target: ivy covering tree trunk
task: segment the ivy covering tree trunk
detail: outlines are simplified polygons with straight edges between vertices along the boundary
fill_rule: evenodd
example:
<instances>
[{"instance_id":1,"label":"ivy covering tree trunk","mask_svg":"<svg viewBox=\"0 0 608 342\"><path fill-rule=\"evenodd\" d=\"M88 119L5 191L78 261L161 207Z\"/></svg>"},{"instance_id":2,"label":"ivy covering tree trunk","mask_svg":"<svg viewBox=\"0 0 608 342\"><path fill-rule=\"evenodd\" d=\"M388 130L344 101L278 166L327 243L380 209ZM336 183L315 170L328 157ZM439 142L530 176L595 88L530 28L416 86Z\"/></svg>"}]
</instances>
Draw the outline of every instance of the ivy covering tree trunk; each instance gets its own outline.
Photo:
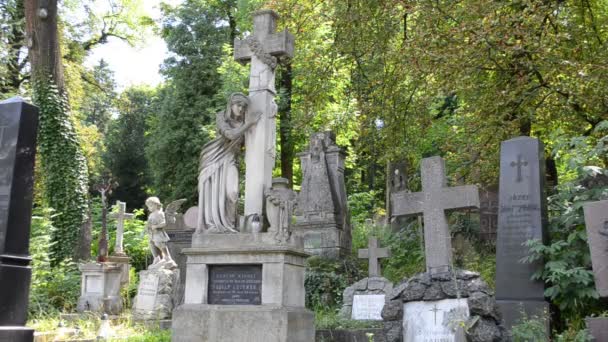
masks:
<instances>
[{"instance_id":1,"label":"ivy covering tree trunk","mask_svg":"<svg viewBox=\"0 0 608 342\"><path fill-rule=\"evenodd\" d=\"M88 176L87 165L80 146L71 117L65 89L57 27L57 0L26 0L25 5L26 28L32 74L32 82L33 100L40 110L38 138L38 151L44 178L43 186L45 204L54 209L57 213L53 218L53 225L56 229L52 233L51 258L54 264L66 258L86 259L90 258L90 242L88 249L78 248L80 232L86 222L87 214L87 187Z\"/></svg>"}]
</instances>

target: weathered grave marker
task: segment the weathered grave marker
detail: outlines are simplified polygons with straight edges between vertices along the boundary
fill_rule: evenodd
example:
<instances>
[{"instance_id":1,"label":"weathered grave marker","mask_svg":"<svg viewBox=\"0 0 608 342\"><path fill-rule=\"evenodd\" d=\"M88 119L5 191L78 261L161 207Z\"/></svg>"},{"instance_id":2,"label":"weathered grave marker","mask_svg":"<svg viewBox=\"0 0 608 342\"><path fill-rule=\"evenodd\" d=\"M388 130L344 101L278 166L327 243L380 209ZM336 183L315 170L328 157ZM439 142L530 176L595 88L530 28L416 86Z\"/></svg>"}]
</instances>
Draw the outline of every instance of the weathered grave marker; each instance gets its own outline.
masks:
<instances>
[{"instance_id":1,"label":"weathered grave marker","mask_svg":"<svg viewBox=\"0 0 608 342\"><path fill-rule=\"evenodd\" d=\"M404 341L408 342L425 341L431 341L462 342L466 341L463 326L469 316L469 309L467 299L444 299L437 301L427 301L423 302L419 301L405 303L403 311L404 315L403 327Z\"/></svg>"},{"instance_id":2,"label":"weathered grave marker","mask_svg":"<svg viewBox=\"0 0 608 342\"><path fill-rule=\"evenodd\" d=\"M400 192L393 194L392 199L394 216L423 214L426 267L428 272L433 273L448 272L452 264L452 256L451 237L445 212L447 210L475 208L479 207L479 195L478 188L473 185L447 187L444 160L440 157L423 158L421 168L422 192L412 193Z\"/></svg>"},{"instance_id":3,"label":"weathered grave marker","mask_svg":"<svg viewBox=\"0 0 608 342\"><path fill-rule=\"evenodd\" d=\"M36 107L28 104L19 98L13 98L6 101L0 102L0 292L0 341L31 341L33 337L33 329L25 327L27 316L28 299L31 276L29 249L29 238L33 197L34 175L34 167L36 148L36 138L38 123L38 111Z\"/></svg>"},{"instance_id":4,"label":"weathered grave marker","mask_svg":"<svg viewBox=\"0 0 608 342\"><path fill-rule=\"evenodd\" d=\"M378 242L377 238L373 237L368 237L368 249L359 249L358 253L358 257L361 258L368 259L369 264L368 273L368 277L377 277L381 276L379 260L381 258L386 258L390 256L390 251L386 248L378 248Z\"/></svg>"},{"instance_id":5,"label":"weathered grave marker","mask_svg":"<svg viewBox=\"0 0 608 342\"><path fill-rule=\"evenodd\" d=\"M544 300L544 282L531 280L532 274L543 267L542 262L522 263L521 259L529 255L529 249L523 245L526 241L533 239L545 240L546 210L544 191L544 170L543 145L539 140L528 137L519 137L502 142L500 156L499 212L498 217L496 283L496 297L506 325L508 329L520 319L522 309L526 312L528 317L544 315L545 310L548 314L548 305Z\"/></svg>"}]
</instances>

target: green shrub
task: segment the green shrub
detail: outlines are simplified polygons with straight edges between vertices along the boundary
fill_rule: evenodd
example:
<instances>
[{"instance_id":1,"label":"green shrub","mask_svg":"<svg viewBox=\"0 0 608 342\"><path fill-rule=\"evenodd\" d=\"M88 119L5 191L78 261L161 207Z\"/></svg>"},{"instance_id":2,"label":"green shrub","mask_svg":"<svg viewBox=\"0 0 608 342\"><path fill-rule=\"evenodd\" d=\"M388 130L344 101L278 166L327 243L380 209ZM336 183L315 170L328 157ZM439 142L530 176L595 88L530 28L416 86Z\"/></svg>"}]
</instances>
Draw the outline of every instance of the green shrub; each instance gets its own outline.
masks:
<instances>
[{"instance_id":1,"label":"green shrub","mask_svg":"<svg viewBox=\"0 0 608 342\"><path fill-rule=\"evenodd\" d=\"M382 327L382 321L371 321L353 320L344 318L340 316L336 310L320 310L315 312L315 329L357 329L374 328L378 328Z\"/></svg>"},{"instance_id":2,"label":"green shrub","mask_svg":"<svg viewBox=\"0 0 608 342\"><path fill-rule=\"evenodd\" d=\"M307 266L305 276L306 306L312 310L317 311L317 309L323 310L339 308L342 304L342 295L345 288L360 279L364 277L357 265L356 261L351 258L347 258L339 260L333 260L317 256L313 256L307 260Z\"/></svg>"},{"instance_id":3,"label":"green shrub","mask_svg":"<svg viewBox=\"0 0 608 342\"><path fill-rule=\"evenodd\" d=\"M546 332L546 317L542 317L536 316L529 317L522 311L522 318L520 322L512 327L511 333L513 342L529 342L550 341L549 337Z\"/></svg>"}]
</instances>

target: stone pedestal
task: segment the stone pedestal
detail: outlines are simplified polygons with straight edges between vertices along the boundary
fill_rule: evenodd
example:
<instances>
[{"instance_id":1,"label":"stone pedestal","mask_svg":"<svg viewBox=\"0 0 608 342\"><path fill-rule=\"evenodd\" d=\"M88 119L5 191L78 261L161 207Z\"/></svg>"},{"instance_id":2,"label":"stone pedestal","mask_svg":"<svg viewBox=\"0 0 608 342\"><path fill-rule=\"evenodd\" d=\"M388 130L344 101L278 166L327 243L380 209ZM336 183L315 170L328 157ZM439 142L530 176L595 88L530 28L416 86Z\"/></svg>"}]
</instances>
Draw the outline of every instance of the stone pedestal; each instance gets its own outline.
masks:
<instances>
[{"instance_id":1,"label":"stone pedestal","mask_svg":"<svg viewBox=\"0 0 608 342\"><path fill-rule=\"evenodd\" d=\"M349 233L336 227L313 227L301 225L295 227L295 233L303 239L305 252L310 254L335 259L350 253L351 237Z\"/></svg>"},{"instance_id":2,"label":"stone pedestal","mask_svg":"<svg viewBox=\"0 0 608 342\"><path fill-rule=\"evenodd\" d=\"M315 335L313 313L305 308L304 272L304 261L308 255L303 250L301 239L295 237L284 243L278 243L272 234L266 233L244 234L217 234L193 235L192 248L184 249L183 253L187 256L187 272L185 294L185 303L173 312L172 341L217 341L312 342Z\"/></svg>"},{"instance_id":3,"label":"stone pedestal","mask_svg":"<svg viewBox=\"0 0 608 342\"><path fill-rule=\"evenodd\" d=\"M180 272L178 268L173 264L166 267L162 262L156 265L151 265L147 270L139 272L139 279L138 292L133 302L133 320L163 320L170 319L173 308L176 306L176 297L179 286Z\"/></svg>"},{"instance_id":4,"label":"stone pedestal","mask_svg":"<svg viewBox=\"0 0 608 342\"><path fill-rule=\"evenodd\" d=\"M181 252L185 248L189 248L191 245L194 229L185 228L181 229L165 229L170 239L167 245L174 261L177 263L180 273L180 282L177 290L175 306L183 303L184 294L186 277L186 256Z\"/></svg>"},{"instance_id":5,"label":"stone pedestal","mask_svg":"<svg viewBox=\"0 0 608 342\"><path fill-rule=\"evenodd\" d=\"M80 312L88 311L103 312L108 314L117 315L122 311L123 306L122 299L120 295L122 270L122 266L118 264L106 262L104 263L89 263L80 265L79 268L82 274L81 291L81 295L76 309Z\"/></svg>"},{"instance_id":6,"label":"stone pedestal","mask_svg":"<svg viewBox=\"0 0 608 342\"><path fill-rule=\"evenodd\" d=\"M127 255L124 254L120 255L113 255L108 257L109 262L117 264L121 269L121 286L127 286L129 283L130 257L127 256Z\"/></svg>"}]
</instances>

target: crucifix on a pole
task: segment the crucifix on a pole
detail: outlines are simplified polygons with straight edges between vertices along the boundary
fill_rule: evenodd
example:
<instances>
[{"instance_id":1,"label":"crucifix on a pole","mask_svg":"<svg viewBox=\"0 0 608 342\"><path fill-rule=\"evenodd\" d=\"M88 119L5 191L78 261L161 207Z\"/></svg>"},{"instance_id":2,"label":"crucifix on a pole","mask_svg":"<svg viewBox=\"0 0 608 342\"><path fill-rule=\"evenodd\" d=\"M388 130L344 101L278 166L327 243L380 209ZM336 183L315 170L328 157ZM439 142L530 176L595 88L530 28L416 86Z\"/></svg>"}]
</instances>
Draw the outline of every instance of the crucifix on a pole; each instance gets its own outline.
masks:
<instances>
[{"instance_id":1,"label":"crucifix on a pole","mask_svg":"<svg viewBox=\"0 0 608 342\"><path fill-rule=\"evenodd\" d=\"M415 215L423 214L426 269L429 273L438 273L450 271L452 262L451 237L445 210L479 208L479 194L477 186L471 185L447 187L444 160L440 157L423 158L421 168L422 192L412 193L402 192L394 193L391 198L393 210L392 216Z\"/></svg>"},{"instance_id":2,"label":"crucifix on a pole","mask_svg":"<svg viewBox=\"0 0 608 342\"><path fill-rule=\"evenodd\" d=\"M379 261L380 258L386 258L390 256L390 251L386 248L378 248L378 242L377 238L373 237L369 237L368 242L368 249L358 249L358 257L368 259L369 263L368 277L377 277L381 276Z\"/></svg>"},{"instance_id":3,"label":"crucifix on a pole","mask_svg":"<svg viewBox=\"0 0 608 342\"><path fill-rule=\"evenodd\" d=\"M116 218L116 225L117 225L115 246L114 251L114 255L119 256L124 256L125 254L123 250L124 223L125 220L129 220L133 219L135 215L130 213L126 213L126 202L117 201L116 205L118 208L118 212L111 214L111 217Z\"/></svg>"},{"instance_id":4,"label":"crucifix on a pole","mask_svg":"<svg viewBox=\"0 0 608 342\"><path fill-rule=\"evenodd\" d=\"M294 49L294 37L286 31L275 33L278 16L273 10L263 10L253 13L253 34L243 40L235 39L234 46L234 59L240 62L251 61L251 66L249 88L250 107L248 112L261 112L262 115L256 125L251 128L245 135L245 161L246 165L245 188L245 206L244 211L245 217L255 214L263 216L264 191L269 189L272 185L272 171L275 165L276 121L277 106L274 101L275 91L275 69L277 65L277 57L283 56L292 57Z\"/></svg>"}]
</instances>

